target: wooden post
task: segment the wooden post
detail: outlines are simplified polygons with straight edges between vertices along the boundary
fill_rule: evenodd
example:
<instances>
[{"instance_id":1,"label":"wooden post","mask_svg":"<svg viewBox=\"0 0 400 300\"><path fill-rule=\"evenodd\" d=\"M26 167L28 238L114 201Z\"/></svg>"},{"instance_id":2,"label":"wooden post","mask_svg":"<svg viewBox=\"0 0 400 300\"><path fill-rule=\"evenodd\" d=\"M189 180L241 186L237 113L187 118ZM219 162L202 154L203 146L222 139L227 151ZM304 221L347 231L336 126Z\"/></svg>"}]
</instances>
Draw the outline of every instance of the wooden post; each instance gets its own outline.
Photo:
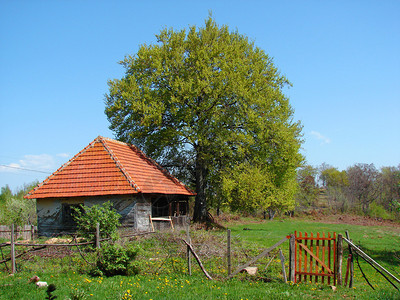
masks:
<instances>
[{"instance_id":1,"label":"wooden post","mask_svg":"<svg viewBox=\"0 0 400 300\"><path fill-rule=\"evenodd\" d=\"M343 243L342 234L338 234L337 239L337 264L336 273L337 285L340 286L342 285L342 269L343 251Z\"/></svg>"},{"instance_id":2,"label":"wooden post","mask_svg":"<svg viewBox=\"0 0 400 300\"><path fill-rule=\"evenodd\" d=\"M208 279L212 280L212 278L205 269L198 256L195 252L192 246L187 241L183 240L183 241L189 248L191 252L197 261L201 269L205 275Z\"/></svg>"},{"instance_id":3,"label":"wooden post","mask_svg":"<svg viewBox=\"0 0 400 300\"><path fill-rule=\"evenodd\" d=\"M279 249L279 253L281 262L282 270L283 274L284 282L287 283L287 278L285 268L284 261L284 257L281 249Z\"/></svg>"},{"instance_id":4,"label":"wooden post","mask_svg":"<svg viewBox=\"0 0 400 300\"><path fill-rule=\"evenodd\" d=\"M14 229L14 224L12 224L11 227L11 273L14 274L16 273L16 269L15 254L15 246Z\"/></svg>"},{"instance_id":5,"label":"wooden post","mask_svg":"<svg viewBox=\"0 0 400 300\"><path fill-rule=\"evenodd\" d=\"M96 225L96 248L99 249L100 249L100 226L98 222Z\"/></svg>"},{"instance_id":6,"label":"wooden post","mask_svg":"<svg viewBox=\"0 0 400 300\"><path fill-rule=\"evenodd\" d=\"M34 241L34 236L35 232L34 229L34 225L31 225L31 240Z\"/></svg>"},{"instance_id":7,"label":"wooden post","mask_svg":"<svg viewBox=\"0 0 400 300\"><path fill-rule=\"evenodd\" d=\"M187 246L187 259L188 269L188 273L191 277L192 274L191 267L191 257L190 248L191 247ZM190 231L190 220L188 216L187 217L187 224L186 237L189 244L191 244L190 234L189 229Z\"/></svg>"},{"instance_id":8,"label":"wooden post","mask_svg":"<svg viewBox=\"0 0 400 300\"><path fill-rule=\"evenodd\" d=\"M295 283L295 237L292 233L290 236L290 240L289 245L290 245L289 250L289 256L290 254L289 263L289 280L294 283Z\"/></svg>"},{"instance_id":9,"label":"wooden post","mask_svg":"<svg viewBox=\"0 0 400 300\"><path fill-rule=\"evenodd\" d=\"M352 288L353 286L354 267L352 251L350 244L349 247L349 252L351 256L350 259L350 275L349 284L349 288ZM349 237L349 234L347 230L346 231L346 235L347 239L351 241Z\"/></svg>"},{"instance_id":10,"label":"wooden post","mask_svg":"<svg viewBox=\"0 0 400 300\"><path fill-rule=\"evenodd\" d=\"M229 228L227 231L227 263L228 277L231 273L231 231Z\"/></svg>"}]
</instances>

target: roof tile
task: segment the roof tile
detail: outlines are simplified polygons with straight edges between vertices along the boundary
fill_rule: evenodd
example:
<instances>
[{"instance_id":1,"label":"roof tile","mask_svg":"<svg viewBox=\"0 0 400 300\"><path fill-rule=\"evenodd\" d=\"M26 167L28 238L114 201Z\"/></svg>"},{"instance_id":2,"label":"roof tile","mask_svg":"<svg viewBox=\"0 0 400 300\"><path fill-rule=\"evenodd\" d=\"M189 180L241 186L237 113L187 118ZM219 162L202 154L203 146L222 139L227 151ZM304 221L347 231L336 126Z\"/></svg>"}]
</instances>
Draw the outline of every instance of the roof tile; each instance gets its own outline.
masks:
<instances>
[{"instance_id":1,"label":"roof tile","mask_svg":"<svg viewBox=\"0 0 400 300\"><path fill-rule=\"evenodd\" d=\"M149 158L141 151L137 147L111 139L99 136L75 156L26 195L25 198L30 198L69 197L103 195L147 193L168 194L194 195L195 193L189 189L166 171L154 161Z\"/></svg>"}]
</instances>

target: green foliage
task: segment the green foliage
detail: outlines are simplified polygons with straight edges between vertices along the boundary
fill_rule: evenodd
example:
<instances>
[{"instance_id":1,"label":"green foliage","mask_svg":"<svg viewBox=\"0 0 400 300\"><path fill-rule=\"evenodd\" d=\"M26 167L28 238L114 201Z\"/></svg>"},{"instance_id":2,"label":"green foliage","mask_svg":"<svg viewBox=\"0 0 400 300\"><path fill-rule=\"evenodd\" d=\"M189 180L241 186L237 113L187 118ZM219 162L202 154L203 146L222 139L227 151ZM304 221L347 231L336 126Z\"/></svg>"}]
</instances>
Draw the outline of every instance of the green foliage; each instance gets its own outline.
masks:
<instances>
[{"instance_id":1,"label":"green foliage","mask_svg":"<svg viewBox=\"0 0 400 300\"><path fill-rule=\"evenodd\" d=\"M73 217L77 224L78 231L81 235L89 240L94 241L95 237L97 222L100 226L100 238L112 237L114 240L117 236L117 230L119 223L120 216L112 207L112 203L108 201L101 205L85 206L80 207L82 208L71 207L74 211Z\"/></svg>"},{"instance_id":2,"label":"green foliage","mask_svg":"<svg viewBox=\"0 0 400 300\"><path fill-rule=\"evenodd\" d=\"M69 300L84 300L88 299L88 298L84 290L76 289L71 291L70 296L68 299Z\"/></svg>"},{"instance_id":3,"label":"green foliage","mask_svg":"<svg viewBox=\"0 0 400 300\"><path fill-rule=\"evenodd\" d=\"M99 251L99 257L96 265L96 269L92 270L91 273L98 276L132 275L137 274L138 271L135 266L133 262L137 254L139 249L132 246L124 247L120 245L116 244L105 244Z\"/></svg>"},{"instance_id":4,"label":"green foliage","mask_svg":"<svg viewBox=\"0 0 400 300\"><path fill-rule=\"evenodd\" d=\"M36 211L36 201L32 199L23 199L24 195L28 193L31 189L38 184L35 182L28 185L25 185L21 188L15 193L12 192L8 185L1 188L0 199L0 224L12 224L19 225L36 224L37 220Z\"/></svg>"},{"instance_id":5,"label":"green foliage","mask_svg":"<svg viewBox=\"0 0 400 300\"><path fill-rule=\"evenodd\" d=\"M222 181L222 189L223 195L226 200L225 204L229 206L231 210L236 211L256 212L258 210L276 209L289 210L294 208L294 203L293 194L295 190L295 186L291 187L289 181L284 185L285 189L281 189L271 177L271 173L265 168L247 163L241 163L234 167L224 174Z\"/></svg>"},{"instance_id":6,"label":"green foliage","mask_svg":"<svg viewBox=\"0 0 400 300\"><path fill-rule=\"evenodd\" d=\"M372 202L369 207L369 216L373 217L374 218L389 219L393 218L392 217L390 213L386 211L384 207L374 202Z\"/></svg>"},{"instance_id":7,"label":"green foliage","mask_svg":"<svg viewBox=\"0 0 400 300\"><path fill-rule=\"evenodd\" d=\"M310 165L304 165L298 170L297 175L297 179L299 186L298 192L296 198L300 205L308 207L314 205L319 193L319 189L316 181L316 177L318 170Z\"/></svg>"},{"instance_id":8,"label":"green foliage","mask_svg":"<svg viewBox=\"0 0 400 300\"><path fill-rule=\"evenodd\" d=\"M293 121L293 111L288 99L283 93L283 89L291 83L280 74L272 59L245 36L236 31L230 32L227 26L218 26L210 16L203 27L192 26L187 30L175 31L171 29L162 30L157 36L157 45L142 45L134 56L127 56L121 63L126 70L123 78L109 81L109 92L106 96L106 107L105 112L118 139L137 145L148 155L163 165L168 165L172 173L184 176L181 180L187 183L193 183L197 192L194 211L194 220L203 221L207 216L207 199L220 196L222 190L220 176L240 162L247 161L251 164L256 163L266 172L278 189L282 191L293 186L290 177L296 176L294 170L298 167L303 157L299 154L301 131L301 124Z\"/></svg>"}]
</instances>

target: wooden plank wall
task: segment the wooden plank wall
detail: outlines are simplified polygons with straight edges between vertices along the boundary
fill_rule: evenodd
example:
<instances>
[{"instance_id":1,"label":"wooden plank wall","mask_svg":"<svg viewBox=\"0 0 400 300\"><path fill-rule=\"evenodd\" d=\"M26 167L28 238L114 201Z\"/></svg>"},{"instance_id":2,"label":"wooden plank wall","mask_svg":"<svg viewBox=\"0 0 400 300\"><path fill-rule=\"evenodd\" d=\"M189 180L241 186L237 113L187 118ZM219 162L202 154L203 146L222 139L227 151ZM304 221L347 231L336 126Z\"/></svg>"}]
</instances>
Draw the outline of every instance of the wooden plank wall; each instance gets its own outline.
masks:
<instances>
[{"instance_id":1,"label":"wooden plank wall","mask_svg":"<svg viewBox=\"0 0 400 300\"><path fill-rule=\"evenodd\" d=\"M15 239L19 239L21 238L24 240L32 240L32 225L25 225L23 226L16 226L15 237ZM11 226L7 225L0 225L0 238L3 238L9 240L11 239ZM34 226L34 232L37 232L37 228L38 227Z\"/></svg>"}]
</instances>

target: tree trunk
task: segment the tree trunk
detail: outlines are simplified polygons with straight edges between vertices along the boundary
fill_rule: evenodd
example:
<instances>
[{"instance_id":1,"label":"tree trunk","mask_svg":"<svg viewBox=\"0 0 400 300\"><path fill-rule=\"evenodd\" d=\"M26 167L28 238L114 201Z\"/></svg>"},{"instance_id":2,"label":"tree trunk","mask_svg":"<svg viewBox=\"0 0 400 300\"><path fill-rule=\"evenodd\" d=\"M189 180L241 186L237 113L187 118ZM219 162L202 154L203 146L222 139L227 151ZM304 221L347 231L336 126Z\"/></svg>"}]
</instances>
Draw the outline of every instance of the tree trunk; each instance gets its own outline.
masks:
<instances>
[{"instance_id":1,"label":"tree trunk","mask_svg":"<svg viewBox=\"0 0 400 300\"><path fill-rule=\"evenodd\" d=\"M193 219L196 222L204 222L208 221L207 205L206 200L205 190L206 184L205 180L206 174L206 170L205 166L204 161L200 156L202 155L198 153L196 157L195 177L196 185L196 193L194 210Z\"/></svg>"},{"instance_id":2,"label":"tree trunk","mask_svg":"<svg viewBox=\"0 0 400 300\"><path fill-rule=\"evenodd\" d=\"M268 211L269 216L269 220L271 220L271 222L274 218L276 211L277 210L269 208Z\"/></svg>"}]
</instances>

